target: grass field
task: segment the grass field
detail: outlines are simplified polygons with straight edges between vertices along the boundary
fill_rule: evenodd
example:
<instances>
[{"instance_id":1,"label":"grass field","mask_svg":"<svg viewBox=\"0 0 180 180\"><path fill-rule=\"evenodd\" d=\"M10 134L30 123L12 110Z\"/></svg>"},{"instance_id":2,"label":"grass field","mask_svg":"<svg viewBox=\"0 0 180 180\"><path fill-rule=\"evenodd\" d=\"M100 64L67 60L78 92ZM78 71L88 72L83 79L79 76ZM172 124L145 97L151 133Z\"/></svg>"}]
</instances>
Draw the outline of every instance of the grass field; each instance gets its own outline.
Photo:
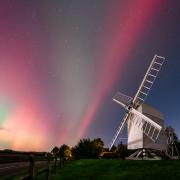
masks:
<instances>
[{"instance_id":1,"label":"grass field","mask_svg":"<svg viewBox=\"0 0 180 180\"><path fill-rule=\"evenodd\" d=\"M161 179L165 180L180 179L180 161L131 161L125 160L127 161L121 160L77 160L66 164L62 169L57 168L57 173L52 175L52 179L74 180L106 180L129 179L135 179L152 180ZM40 179L44 179L42 176Z\"/></svg>"}]
</instances>

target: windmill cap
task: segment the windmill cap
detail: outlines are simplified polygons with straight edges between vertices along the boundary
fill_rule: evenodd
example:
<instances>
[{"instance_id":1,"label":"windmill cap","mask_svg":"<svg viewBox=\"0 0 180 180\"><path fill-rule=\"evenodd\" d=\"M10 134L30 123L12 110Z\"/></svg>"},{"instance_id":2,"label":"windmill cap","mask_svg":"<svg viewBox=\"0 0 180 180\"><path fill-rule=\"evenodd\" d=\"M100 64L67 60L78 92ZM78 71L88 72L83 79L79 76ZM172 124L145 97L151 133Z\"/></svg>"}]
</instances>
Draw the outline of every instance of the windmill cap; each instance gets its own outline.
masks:
<instances>
[{"instance_id":1,"label":"windmill cap","mask_svg":"<svg viewBox=\"0 0 180 180\"><path fill-rule=\"evenodd\" d=\"M162 113L157 109L147 104L143 104L142 106L142 110L143 114L147 114L147 115L155 117L159 119L164 120L164 117Z\"/></svg>"}]
</instances>

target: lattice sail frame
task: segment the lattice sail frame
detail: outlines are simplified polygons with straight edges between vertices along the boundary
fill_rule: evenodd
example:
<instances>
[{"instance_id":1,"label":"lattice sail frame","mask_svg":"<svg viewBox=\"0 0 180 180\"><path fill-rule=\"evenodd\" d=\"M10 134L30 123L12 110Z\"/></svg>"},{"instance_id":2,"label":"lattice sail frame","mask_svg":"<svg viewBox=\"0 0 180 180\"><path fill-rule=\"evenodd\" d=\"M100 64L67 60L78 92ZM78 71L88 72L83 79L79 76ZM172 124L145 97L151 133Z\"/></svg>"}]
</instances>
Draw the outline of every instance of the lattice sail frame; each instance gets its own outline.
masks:
<instances>
[{"instance_id":1,"label":"lattice sail frame","mask_svg":"<svg viewBox=\"0 0 180 180\"><path fill-rule=\"evenodd\" d=\"M117 92L113 98L113 102L114 101L121 105L122 106L126 109L130 106L131 106L133 98L129 96L122 94L124 93Z\"/></svg>"},{"instance_id":2,"label":"lattice sail frame","mask_svg":"<svg viewBox=\"0 0 180 180\"><path fill-rule=\"evenodd\" d=\"M133 104L135 108L143 104L149 93L151 88L153 85L163 64L165 60L165 58L161 56L155 55L149 67L137 92L133 100Z\"/></svg>"},{"instance_id":3,"label":"lattice sail frame","mask_svg":"<svg viewBox=\"0 0 180 180\"><path fill-rule=\"evenodd\" d=\"M130 111L130 113L133 113L136 117L137 119L138 117L138 122L136 122L136 124L143 132L145 134L153 141L156 142L158 138L162 128L162 126L161 126L152 120L151 119L140 112L136 110L133 107Z\"/></svg>"}]
</instances>

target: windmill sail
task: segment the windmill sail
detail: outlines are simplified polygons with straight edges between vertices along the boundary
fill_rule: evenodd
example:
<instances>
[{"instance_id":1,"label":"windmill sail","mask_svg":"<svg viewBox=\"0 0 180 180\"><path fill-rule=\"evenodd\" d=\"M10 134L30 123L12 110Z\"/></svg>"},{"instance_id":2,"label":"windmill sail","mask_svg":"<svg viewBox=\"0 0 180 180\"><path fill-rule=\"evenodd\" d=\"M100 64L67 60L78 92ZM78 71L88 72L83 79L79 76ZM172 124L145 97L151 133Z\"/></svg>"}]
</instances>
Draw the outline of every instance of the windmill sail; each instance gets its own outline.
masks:
<instances>
[{"instance_id":1,"label":"windmill sail","mask_svg":"<svg viewBox=\"0 0 180 180\"><path fill-rule=\"evenodd\" d=\"M161 130L162 128L162 126L161 126L152 120L151 119L140 112L136 110L133 107L130 112L134 114L136 116L138 116L138 123L137 123L139 127L140 127L144 134L146 134L149 138L155 142L158 138Z\"/></svg>"},{"instance_id":2,"label":"windmill sail","mask_svg":"<svg viewBox=\"0 0 180 180\"><path fill-rule=\"evenodd\" d=\"M130 106L132 102L132 98L119 92L117 92L113 98L113 102L114 101L122 106L126 109Z\"/></svg>"},{"instance_id":3,"label":"windmill sail","mask_svg":"<svg viewBox=\"0 0 180 180\"><path fill-rule=\"evenodd\" d=\"M110 145L110 149L111 149L115 142L118 136L121 132L128 121L129 122L134 126L128 125L128 127L132 126L129 129L128 139L130 139L130 142L136 142L136 146L136 147L141 147L141 146L138 142L140 137L137 137L143 133L138 132L142 130L144 134L146 134L149 138L155 142L156 142L162 129L162 126L161 126L153 120L146 116L141 112L142 106L145 100L149 93L151 88L155 81L162 66L164 62L165 58L161 56L155 55L146 73L134 98L132 98L121 93L119 92L114 95L113 100L114 101L119 104L124 108L126 109L127 113L124 117L115 134ZM150 115L155 113L150 112L152 113ZM133 149L135 146L132 146ZM155 117L157 116L152 116ZM137 126L138 128L135 127Z\"/></svg>"},{"instance_id":4,"label":"windmill sail","mask_svg":"<svg viewBox=\"0 0 180 180\"><path fill-rule=\"evenodd\" d=\"M126 114L123 119L116 132L116 133L113 138L110 144L109 150L110 149L111 149L115 142L117 138L120 133L120 131L121 133L123 129L126 124L128 118L128 114Z\"/></svg>"},{"instance_id":5,"label":"windmill sail","mask_svg":"<svg viewBox=\"0 0 180 180\"><path fill-rule=\"evenodd\" d=\"M145 100L150 91L151 88L156 79L161 68L164 62L165 58L161 56L155 55L148 69L140 86L133 100L134 107L137 107L144 103Z\"/></svg>"}]
</instances>

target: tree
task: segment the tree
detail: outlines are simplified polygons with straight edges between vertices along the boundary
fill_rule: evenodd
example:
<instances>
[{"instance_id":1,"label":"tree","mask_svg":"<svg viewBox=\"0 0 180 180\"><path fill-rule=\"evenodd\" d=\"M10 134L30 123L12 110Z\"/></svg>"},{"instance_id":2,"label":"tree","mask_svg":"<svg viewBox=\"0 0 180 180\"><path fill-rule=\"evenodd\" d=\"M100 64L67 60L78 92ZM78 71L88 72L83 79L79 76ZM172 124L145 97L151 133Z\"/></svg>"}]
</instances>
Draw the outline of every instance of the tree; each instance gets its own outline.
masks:
<instances>
[{"instance_id":1,"label":"tree","mask_svg":"<svg viewBox=\"0 0 180 180\"><path fill-rule=\"evenodd\" d=\"M56 171L57 162L57 158L59 154L59 149L56 145L52 150L51 153L52 153L54 157L54 162L55 160L54 165L54 170Z\"/></svg>"},{"instance_id":2,"label":"tree","mask_svg":"<svg viewBox=\"0 0 180 180\"><path fill-rule=\"evenodd\" d=\"M59 148L59 153L60 157L61 157L66 160L70 159L72 156L71 149L68 145L64 144Z\"/></svg>"},{"instance_id":3,"label":"tree","mask_svg":"<svg viewBox=\"0 0 180 180\"><path fill-rule=\"evenodd\" d=\"M172 126L167 126L165 129L166 134L167 132L167 136L170 131L172 133L174 142L177 143L178 142L178 138L175 132L175 130Z\"/></svg>"},{"instance_id":4,"label":"tree","mask_svg":"<svg viewBox=\"0 0 180 180\"><path fill-rule=\"evenodd\" d=\"M90 158L91 154L91 143L90 139L80 139L79 143L72 149L73 151L73 155L75 159L88 158Z\"/></svg>"},{"instance_id":5,"label":"tree","mask_svg":"<svg viewBox=\"0 0 180 180\"><path fill-rule=\"evenodd\" d=\"M54 157L58 155L59 149L56 145L51 151L51 152L54 156Z\"/></svg>"},{"instance_id":6,"label":"tree","mask_svg":"<svg viewBox=\"0 0 180 180\"><path fill-rule=\"evenodd\" d=\"M104 149L104 143L101 138L97 138L93 140L92 143L92 148L93 152L92 155L93 153L95 157L98 157L102 155L105 150Z\"/></svg>"},{"instance_id":7,"label":"tree","mask_svg":"<svg viewBox=\"0 0 180 180\"><path fill-rule=\"evenodd\" d=\"M117 148L114 144L110 150L110 152L116 152Z\"/></svg>"},{"instance_id":8,"label":"tree","mask_svg":"<svg viewBox=\"0 0 180 180\"><path fill-rule=\"evenodd\" d=\"M104 149L104 145L103 141L99 138L92 140L92 142L89 138L87 139L81 139L79 142L72 150L73 155L75 159L88 158L98 158L100 154L101 154Z\"/></svg>"},{"instance_id":9,"label":"tree","mask_svg":"<svg viewBox=\"0 0 180 180\"><path fill-rule=\"evenodd\" d=\"M71 148L67 145L64 144L60 146L62 147L59 148L59 155L58 153L60 160L60 168L62 166L62 162L64 162L64 160L67 160L71 158L72 157Z\"/></svg>"},{"instance_id":10,"label":"tree","mask_svg":"<svg viewBox=\"0 0 180 180\"><path fill-rule=\"evenodd\" d=\"M93 142L91 143L95 144L93 145L102 149L104 149L103 146L104 148L104 143L101 138L97 138L91 141Z\"/></svg>"},{"instance_id":11,"label":"tree","mask_svg":"<svg viewBox=\"0 0 180 180\"><path fill-rule=\"evenodd\" d=\"M122 142L117 146L116 153L118 158L126 159L124 158L126 158L128 154L127 147L125 144L124 146Z\"/></svg>"},{"instance_id":12,"label":"tree","mask_svg":"<svg viewBox=\"0 0 180 180\"><path fill-rule=\"evenodd\" d=\"M167 137L168 137L167 142L168 142L167 153L171 156L175 156L173 155L179 156L180 148L180 143L177 136L175 132L175 129L170 126L167 126L165 130Z\"/></svg>"}]
</instances>

